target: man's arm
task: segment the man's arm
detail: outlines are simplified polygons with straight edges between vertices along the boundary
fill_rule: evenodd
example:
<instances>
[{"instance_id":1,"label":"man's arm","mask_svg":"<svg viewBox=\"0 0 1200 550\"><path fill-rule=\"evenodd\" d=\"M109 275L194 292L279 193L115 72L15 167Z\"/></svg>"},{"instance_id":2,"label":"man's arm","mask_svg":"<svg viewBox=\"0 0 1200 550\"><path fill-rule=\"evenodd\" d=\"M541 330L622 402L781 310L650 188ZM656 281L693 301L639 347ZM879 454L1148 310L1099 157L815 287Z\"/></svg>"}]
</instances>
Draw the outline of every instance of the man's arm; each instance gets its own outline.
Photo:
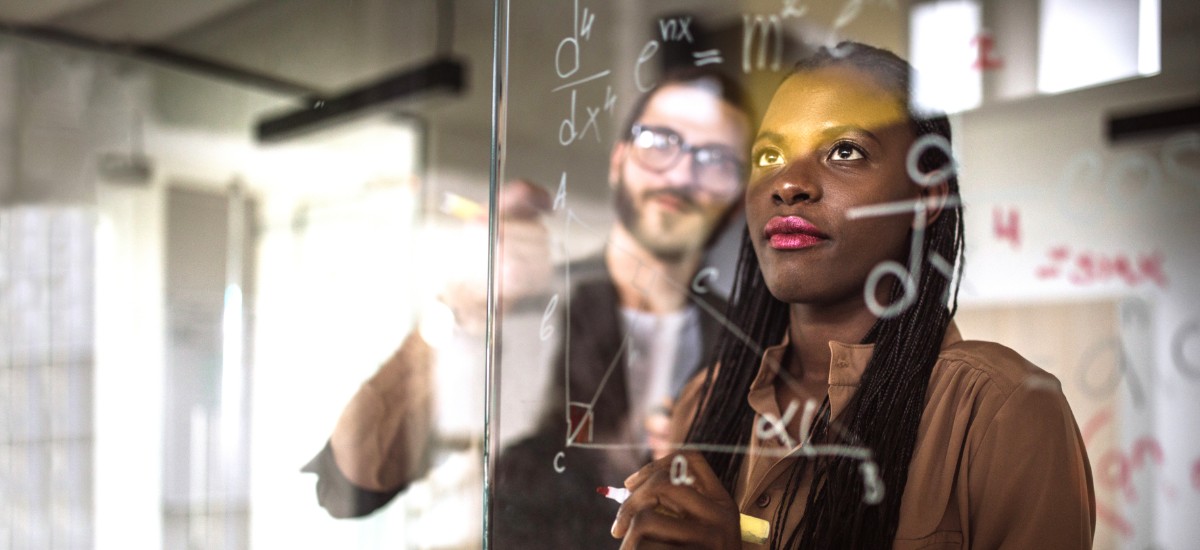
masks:
<instances>
[{"instance_id":1,"label":"man's arm","mask_svg":"<svg viewBox=\"0 0 1200 550\"><path fill-rule=\"evenodd\" d=\"M435 429L432 409L433 373L437 358L433 347L414 329L391 358L360 388L342 413L325 448L301 470L318 474L318 502L334 517L362 517L378 509L428 471ZM504 308L548 287L553 272L548 231L540 217L552 208L549 193L528 181L516 180L502 187L499 199L499 212L503 218L501 246L501 280L499 300ZM480 335L486 323L486 287L482 279L470 277L479 273L456 273L438 297L453 315L454 330L471 335ZM429 341L441 346L436 329Z\"/></svg>"},{"instance_id":2,"label":"man's arm","mask_svg":"<svg viewBox=\"0 0 1200 550\"><path fill-rule=\"evenodd\" d=\"M344 409L326 446L301 471L318 473L317 494L319 503L333 516L339 518L364 516L383 506L414 480L422 476L429 467L430 442L432 438L432 368L435 358L434 352L414 330L401 346L359 390Z\"/></svg>"}]
</instances>

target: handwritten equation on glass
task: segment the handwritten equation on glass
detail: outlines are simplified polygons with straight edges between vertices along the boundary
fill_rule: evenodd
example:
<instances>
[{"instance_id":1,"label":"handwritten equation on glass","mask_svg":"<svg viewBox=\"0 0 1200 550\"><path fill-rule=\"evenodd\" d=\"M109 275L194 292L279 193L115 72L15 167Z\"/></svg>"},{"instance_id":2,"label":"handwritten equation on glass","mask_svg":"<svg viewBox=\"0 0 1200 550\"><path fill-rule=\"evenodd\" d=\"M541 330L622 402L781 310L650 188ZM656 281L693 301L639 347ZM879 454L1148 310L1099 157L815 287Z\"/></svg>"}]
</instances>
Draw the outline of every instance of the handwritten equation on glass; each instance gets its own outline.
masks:
<instances>
[{"instance_id":1,"label":"handwritten equation on glass","mask_svg":"<svg viewBox=\"0 0 1200 550\"><path fill-rule=\"evenodd\" d=\"M656 36L639 47L630 75L615 75L612 68L584 71L610 55L594 39L606 24L585 2L572 0L572 17L554 48L555 83L549 88L552 112L556 113L558 142L563 148L602 143L614 121L618 99L613 78L631 81L639 94L654 88L658 58L665 43L694 44L694 21L687 15L656 20ZM1186 161L1200 151L1200 136L1190 133L1168 138L1159 158L1131 154L1107 165L1096 152L1084 152L1067 162L1053 191L1069 196L1085 183L1103 182L1107 200L1121 208L1131 208L1121 188L1136 180L1144 183L1137 196L1150 201L1174 179L1200 189L1200 173ZM886 319L903 313L916 299L916 283L928 269L949 280L954 277L952 259L923 251L922 242L926 218L932 208L959 208L956 202L933 204L926 200L861 206L846 213L850 219L902 215L912 216L910 252L906 262L883 262L871 270L863 296L873 314ZM1168 290L1167 255L1158 250L1103 251L1065 242L1042 249L1030 271L1034 280L1050 283L1063 280L1073 286L1112 284ZM783 0L776 14L742 14L741 50L736 52L697 48L689 54L695 67L723 63L728 55L745 73L780 70L783 63L785 20L804 17L809 7L801 0ZM811 454L833 454L860 459L865 499L881 499L883 490L869 449L851 445L815 445L806 440L815 404L811 401L793 401L781 417L764 416L756 427L755 437L806 447ZM1137 498L1129 483L1132 472L1167 460L1158 441L1149 436L1137 439L1125 449L1097 450L1097 482ZM948 142L937 135L917 139L908 153L909 178L921 185L936 185L957 174L959 166ZM1118 354L1117 369L1098 380L1090 369L1080 369L1079 387L1089 396L1109 391L1124 379L1134 403L1142 407L1149 391L1127 359L1120 343L1107 342L1084 351L1084 365L1103 352ZM593 439L599 386L591 395L566 395L564 414L568 424L564 447L605 449ZM1200 380L1200 317L1190 317L1171 335L1170 362L1186 380ZM553 211L563 227L554 245L566 253L573 232L604 233L582 221L572 208L569 197L571 174L563 169L554 194ZM564 293L555 293L545 304L538 335L543 345L554 346L570 341L569 324L559 328L555 322L562 308L570 309L570 269L568 264ZM1010 203L991 207L991 237L1017 251L1022 248L1022 209ZM1095 222L1099 211L1079 201L1055 201L1064 216L1078 222ZM696 295L706 294L722 274L707 267L680 285ZM846 0L832 25L835 32L852 22L869 1ZM918 171L916 159L935 148L949 160L936 170ZM893 278L900 282L901 293L892 303L879 303L875 287ZM1112 523L1124 535L1132 529L1124 519L1102 504L1099 520ZM1108 418L1099 415L1083 422L1085 437L1108 424ZM683 462L672 466L672 480L685 484L690 478ZM626 345L615 352L608 369L621 368L629 352ZM563 451L553 456L552 467L560 474L570 467ZM1200 491L1200 461L1198 457L1189 469L1194 490ZM740 333L716 312L701 307L702 314L714 316L735 334ZM788 433L787 426L798 413L801 420L799 433ZM988 70L1003 70L1003 65L984 53ZM983 51L993 46L991 36L972 45ZM747 447L725 448L725 452L746 453ZM619 445L626 447L643 444L632 440ZM894 1L877 2L896 10ZM643 282L659 275L638 275ZM569 373L570 364L556 365ZM960 281L969 293L970 281Z\"/></svg>"},{"instance_id":2,"label":"handwritten equation on glass","mask_svg":"<svg viewBox=\"0 0 1200 550\"><path fill-rule=\"evenodd\" d=\"M553 64L556 78L549 91L559 109L557 136L559 145L572 148L585 142L601 144L614 117L619 96L614 92L613 69L593 62L608 55L594 40L606 24L588 4L573 0L570 22L554 48ZM865 500L877 503L885 492L869 449L854 445L813 445L804 437L816 411L816 402L793 402L782 418L764 418L757 435L764 439L776 439L805 445L805 453L840 455L860 460ZM800 0L783 1L775 14L743 14L740 59L744 74L759 70L778 71L782 63L785 19L805 17L809 7ZM646 445L643 441L612 444L595 442L596 403L612 370L622 368L632 352L627 334L600 383L589 395L567 395L564 412L568 427L563 447L602 449ZM658 19L655 36L641 47L628 77L640 94L654 89L658 58L665 42L684 46L696 43L691 16L677 16ZM915 298L915 282L927 263L949 280L952 260L937 256L926 262L921 253L921 231L915 233L908 266L881 264L872 275L871 288L888 274L899 278L907 292L895 304L879 304L870 288L866 293L876 314L893 317L909 307ZM581 220L570 206L570 172L562 170L555 193L552 210L563 226L555 245L565 256L573 232L583 231L599 236L602 232ZM565 293L554 293L545 304L538 333L543 345L570 345L570 324L559 327L556 322L563 308L570 312L571 272L569 263L565 272ZM910 176L923 185L936 185L955 173L954 160L935 170L919 172L915 160L928 148L940 149L952 160L947 141L929 138L914 144L909 161ZM923 227L929 205L925 200L912 203L866 206L853 216L914 215L914 227ZM667 281L685 291L689 288L697 295L706 294L722 274L712 267L701 270L688 282ZM864 0L846 0L833 24L838 31L854 20L868 2ZM726 53L714 48L696 49L690 53L690 61L697 67L724 63ZM647 266L641 265L631 281L638 286L664 281ZM683 462L672 464L672 481L685 484L690 478ZM695 300L702 312L739 334L718 312ZM560 474L568 469L565 450L554 455L551 466ZM802 407L802 420L799 434L788 434L786 425ZM569 353L560 367L570 377ZM745 453L746 447L730 447L726 452ZM895 1L878 2L896 10ZM957 205L944 203L932 206L952 208ZM584 96L603 99L584 100Z\"/></svg>"}]
</instances>

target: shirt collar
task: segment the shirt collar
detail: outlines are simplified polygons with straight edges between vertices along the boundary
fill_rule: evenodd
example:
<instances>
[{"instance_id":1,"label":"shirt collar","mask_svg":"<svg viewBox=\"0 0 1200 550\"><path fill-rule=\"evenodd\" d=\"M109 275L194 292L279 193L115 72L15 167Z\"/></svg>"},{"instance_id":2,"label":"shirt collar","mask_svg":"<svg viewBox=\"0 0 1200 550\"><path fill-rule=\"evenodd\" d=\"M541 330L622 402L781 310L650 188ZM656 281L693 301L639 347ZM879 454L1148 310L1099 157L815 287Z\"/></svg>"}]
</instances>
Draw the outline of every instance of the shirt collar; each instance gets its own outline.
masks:
<instances>
[{"instance_id":1,"label":"shirt collar","mask_svg":"<svg viewBox=\"0 0 1200 550\"><path fill-rule=\"evenodd\" d=\"M844 409L860 383L862 376L873 353L874 344L849 344L830 340L831 360L828 382L829 386L830 411L832 418L837 418ZM777 418L782 417L775 396L775 384L782 361L790 341L789 332L785 330L781 342L768 348L764 352L757 375L750 386L748 401L753 410L758 414L770 414ZM952 320L948 326L941 344L942 349L962 340L961 334Z\"/></svg>"}]
</instances>

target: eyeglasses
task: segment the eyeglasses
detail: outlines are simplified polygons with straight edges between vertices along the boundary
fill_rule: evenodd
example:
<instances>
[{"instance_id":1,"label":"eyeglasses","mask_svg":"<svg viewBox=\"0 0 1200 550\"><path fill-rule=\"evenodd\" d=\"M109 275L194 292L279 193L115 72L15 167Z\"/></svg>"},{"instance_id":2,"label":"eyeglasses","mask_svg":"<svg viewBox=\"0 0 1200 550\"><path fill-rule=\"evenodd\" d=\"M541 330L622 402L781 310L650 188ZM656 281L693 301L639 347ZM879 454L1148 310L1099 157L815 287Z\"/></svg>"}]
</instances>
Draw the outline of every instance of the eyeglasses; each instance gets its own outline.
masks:
<instances>
[{"instance_id":1,"label":"eyeglasses","mask_svg":"<svg viewBox=\"0 0 1200 550\"><path fill-rule=\"evenodd\" d=\"M643 167L654 172L663 172L675 166L681 158L690 153L692 158L692 170L699 187L714 194L731 195L737 192L745 177L744 163L731 147L720 145L708 145L696 146L688 143L676 132L668 128L635 124L631 131L632 157Z\"/></svg>"}]
</instances>

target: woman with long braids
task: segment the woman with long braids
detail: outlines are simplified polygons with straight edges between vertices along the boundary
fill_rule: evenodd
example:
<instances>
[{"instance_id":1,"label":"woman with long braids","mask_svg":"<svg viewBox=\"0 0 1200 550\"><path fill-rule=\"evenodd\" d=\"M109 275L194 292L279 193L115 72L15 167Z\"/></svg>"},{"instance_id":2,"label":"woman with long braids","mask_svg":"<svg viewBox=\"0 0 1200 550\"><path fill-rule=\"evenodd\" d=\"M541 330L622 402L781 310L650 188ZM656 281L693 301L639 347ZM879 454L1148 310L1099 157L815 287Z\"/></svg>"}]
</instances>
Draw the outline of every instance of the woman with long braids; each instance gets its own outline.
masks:
<instances>
[{"instance_id":1,"label":"woman with long braids","mask_svg":"<svg viewBox=\"0 0 1200 550\"><path fill-rule=\"evenodd\" d=\"M891 52L856 43L844 43L801 62L772 98L751 151L752 169L746 195L747 226L719 362L694 379L673 413L673 432L681 450L645 467L624 481L631 494L619 510L612 535L625 539L622 548L648 547L659 541L691 548L1052 548L1090 548L1094 530L1095 501L1089 464L1078 428L1057 380L1001 344L963 340L952 322L963 258L963 231L957 182L948 153L951 129L945 116L922 116L909 107L909 65ZM741 541L739 513L769 521L770 537L762 546Z\"/></svg>"}]
</instances>

